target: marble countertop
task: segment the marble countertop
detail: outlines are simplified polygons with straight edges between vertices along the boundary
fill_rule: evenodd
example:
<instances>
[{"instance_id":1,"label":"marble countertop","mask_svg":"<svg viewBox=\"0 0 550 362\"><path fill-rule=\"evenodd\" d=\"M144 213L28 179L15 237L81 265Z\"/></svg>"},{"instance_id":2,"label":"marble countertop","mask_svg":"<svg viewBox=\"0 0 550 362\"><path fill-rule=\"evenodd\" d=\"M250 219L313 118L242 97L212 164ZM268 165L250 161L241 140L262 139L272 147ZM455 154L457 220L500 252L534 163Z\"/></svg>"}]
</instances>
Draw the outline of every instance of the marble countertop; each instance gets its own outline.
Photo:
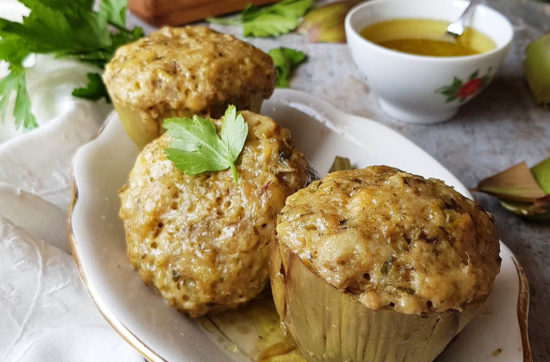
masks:
<instances>
[{"instance_id":1,"label":"marble countertop","mask_svg":"<svg viewBox=\"0 0 550 362\"><path fill-rule=\"evenodd\" d=\"M483 93L462 108L457 116L447 123L426 126L401 123L382 112L377 102L377 96L368 89L354 65L346 44L308 44L302 36L291 34L271 39L246 39L264 50L280 46L287 46L304 51L308 56L308 61L298 68L292 79L291 88L301 90L326 100L346 112L374 119L400 132L428 152L460 179L467 187L474 187L479 180L524 160L530 167L550 155L550 110L536 105L525 81L521 65L525 48L530 41L550 30L550 4L527 0L485 0L488 5L500 11L510 19L515 29L513 45L504 63L493 81ZM527 222L503 210L495 199L481 194L475 194L476 199L487 209L494 214L501 239L516 255L526 272L530 287L530 301L529 334L534 361L550 361L550 345L547 338L550 333L550 319L546 310L550 296L550 225ZM214 26L218 29L240 35L240 31L233 27Z\"/></svg>"}]
</instances>

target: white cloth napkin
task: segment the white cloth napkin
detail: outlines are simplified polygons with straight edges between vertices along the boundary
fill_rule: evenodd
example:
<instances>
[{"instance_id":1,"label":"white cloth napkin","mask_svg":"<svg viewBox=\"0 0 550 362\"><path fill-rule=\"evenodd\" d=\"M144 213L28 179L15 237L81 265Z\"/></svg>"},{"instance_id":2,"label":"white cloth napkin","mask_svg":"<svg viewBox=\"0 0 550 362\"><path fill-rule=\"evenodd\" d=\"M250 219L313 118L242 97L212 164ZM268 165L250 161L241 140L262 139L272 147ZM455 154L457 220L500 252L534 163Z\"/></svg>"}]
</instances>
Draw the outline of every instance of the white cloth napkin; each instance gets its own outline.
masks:
<instances>
[{"instance_id":1,"label":"white cloth napkin","mask_svg":"<svg viewBox=\"0 0 550 362\"><path fill-rule=\"evenodd\" d=\"M46 56L37 56L34 67L28 71L27 82L34 113L40 125L38 129L25 133L15 129L11 118L0 124L0 311L0 361L143 361L142 357L111 329L94 307L82 285L68 250L66 221L67 209L72 197L70 170L73 155L77 148L94 137L111 108L104 103L93 103L73 98L70 94L73 88L86 84L85 75L91 68L72 61L59 61ZM17 20L26 10L14 1L2 0L0 4L0 15ZM0 67L0 78L4 75L6 68L4 63Z\"/></svg>"},{"instance_id":2,"label":"white cloth napkin","mask_svg":"<svg viewBox=\"0 0 550 362\"><path fill-rule=\"evenodd\" d=\"M3 312L0 321L0 361L143 361L143 359L108 326L95 309L85 292L69 254L43 241L36 239L24 230L15 226L7 219L0 217L0 307Z\"/></svg>"}]
</instances>

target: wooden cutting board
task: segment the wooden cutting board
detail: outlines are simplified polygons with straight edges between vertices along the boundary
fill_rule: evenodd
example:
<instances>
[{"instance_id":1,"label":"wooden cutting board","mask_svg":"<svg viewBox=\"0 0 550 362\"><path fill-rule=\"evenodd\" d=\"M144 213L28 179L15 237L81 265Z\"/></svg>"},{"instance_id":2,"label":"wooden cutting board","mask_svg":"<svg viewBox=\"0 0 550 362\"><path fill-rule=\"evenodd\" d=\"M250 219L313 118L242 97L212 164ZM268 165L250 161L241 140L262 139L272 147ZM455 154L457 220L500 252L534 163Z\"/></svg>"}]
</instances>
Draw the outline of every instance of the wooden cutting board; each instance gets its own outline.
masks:
<instances>
[{"instance_id":1,"label":"wooden cutting board","mask_svg":"<svg viewBox=\"0 0 550 362\"><path fill-rule=\"evenodd\" d=\"M177 26L204 19L204 18L222 15L241 10L248 4L261 5L275 2L278 0L128 0L128 6L129 10L146 22L154 26L159 26L166 25Z\"/></svg>"}]
</instances>

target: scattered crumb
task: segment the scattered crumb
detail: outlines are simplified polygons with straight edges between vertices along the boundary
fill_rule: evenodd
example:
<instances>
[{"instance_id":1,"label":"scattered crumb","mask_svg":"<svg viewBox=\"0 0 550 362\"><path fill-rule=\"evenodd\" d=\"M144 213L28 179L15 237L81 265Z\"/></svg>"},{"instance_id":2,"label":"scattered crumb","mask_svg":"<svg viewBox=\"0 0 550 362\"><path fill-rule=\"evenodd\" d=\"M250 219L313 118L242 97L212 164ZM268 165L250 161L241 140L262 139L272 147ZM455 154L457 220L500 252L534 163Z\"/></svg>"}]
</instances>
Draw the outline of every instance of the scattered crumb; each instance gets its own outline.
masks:
<instances>
[{"instance_id":1,"label":"scattered crumb","mask_svg":"<svg viewBox=\"0 0 550 362\"><path fill-rule=\"evenodd\" d=\"M487 305L483 305L480 311L479 312L480 314L485 315L490 315L492 313L490 309Z\"/></svg>"},{"instance_id":2,"label":"scattered crumb","mask_svg":"<svg viewBox=\"0 0 550 362\"><path fill-rule=\"evenodd\" d=\"M498 348L496 349L492 352L492 356L495 357L499 356L502 352L502 348Z\"/></svg>"}]
</instances>

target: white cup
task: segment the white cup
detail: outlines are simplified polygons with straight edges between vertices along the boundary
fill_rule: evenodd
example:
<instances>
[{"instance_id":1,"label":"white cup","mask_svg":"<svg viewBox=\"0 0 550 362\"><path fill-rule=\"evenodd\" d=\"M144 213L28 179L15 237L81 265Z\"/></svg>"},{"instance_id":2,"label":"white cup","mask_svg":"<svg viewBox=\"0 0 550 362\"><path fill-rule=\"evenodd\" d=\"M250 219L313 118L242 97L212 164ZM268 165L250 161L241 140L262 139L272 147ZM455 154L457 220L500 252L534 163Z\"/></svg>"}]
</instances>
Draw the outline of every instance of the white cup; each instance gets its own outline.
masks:
<instances>
[{"instance_id":1,"label":"white cup","mask_svg":"<svg viewBox=\"0 0 550 362\"><path fill-rule=\"evenodd\" d=\"M485 5L478 5L466 25L485 34L495 42L496 48L487 52L469 56L443 57L414 55L385 48L367 40L360 35L360 31L371 24L385 20L401 18L418 18L451 21L456 19L463 11L467 5L467 1L421 0L373 0L357 6L348 13L345 23L347 40L354 62L366 78L367 85L377 94L382 109L396 119L410 123L429 124L443 122L453 117L457 112L459 107L475 97L492 79L510 47L513 36L513 27L503 15Z\"/></svg>"}]
</instances>

